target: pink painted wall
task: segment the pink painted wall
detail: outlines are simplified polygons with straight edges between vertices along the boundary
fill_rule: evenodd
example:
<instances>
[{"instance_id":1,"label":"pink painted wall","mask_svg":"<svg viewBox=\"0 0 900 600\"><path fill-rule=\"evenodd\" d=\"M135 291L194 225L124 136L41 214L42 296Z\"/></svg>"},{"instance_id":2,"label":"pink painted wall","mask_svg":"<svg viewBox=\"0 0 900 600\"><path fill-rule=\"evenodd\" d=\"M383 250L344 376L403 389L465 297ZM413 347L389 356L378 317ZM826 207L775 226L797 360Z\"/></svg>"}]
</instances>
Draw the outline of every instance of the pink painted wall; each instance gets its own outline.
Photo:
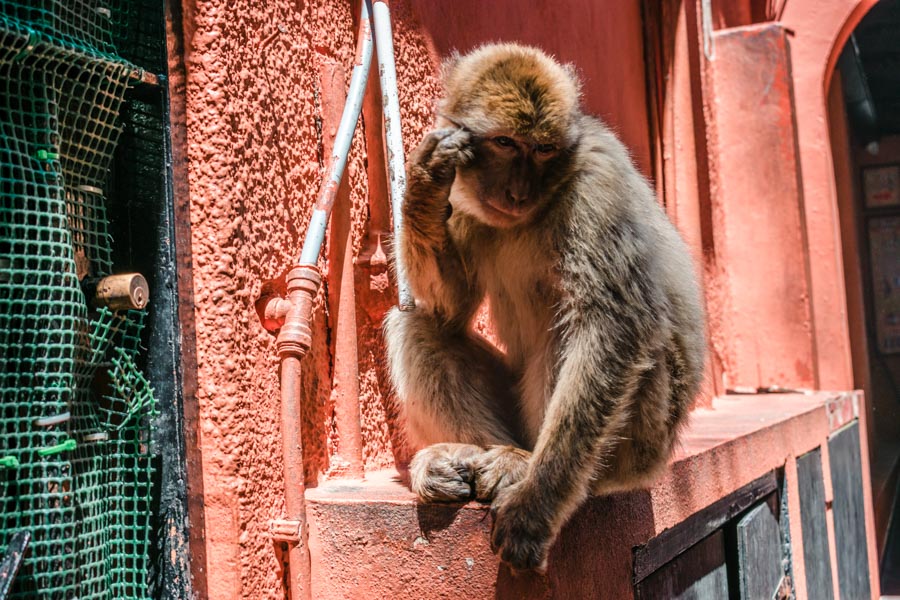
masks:
<instances>
[{"instance_id":1,"label":"pink painted wall","mask_svg":"<svg viewBox=\"0 0 900 600\"><path fill-rule=\"evenodd\" d=\"M829 138L826 93L835 62L848 36L876 0L787 0L782 17L783 25L796 33L791 42L798 143L800 150L806 233L808 238L811 294L814 324L818 385L824 389L846 389L853 385L851 352L843 272L843 263L836 192Z\"/></svg>"},{"instance_id":2,"label":"pink painted wall","mask_svg":"<svg viewBox=\"0 0 900 600\"><path fill-rule=\"evenodd\" d=\"M278 365L272 337L259 325L253 306L263 281L283 274L298 249L317 190L352 64L356 34L355 13L347 2L276 0L264 3L247 0L184 1L184 95L197 360L197 397L200 426L194 445L202 461L206 559L205 572L211 598L281 598L280 566L267 533L269 521L282 515L283 494L278 396ZM335 305L326 283L315 310L313 347L304 362L303 392L306 477L311 486L329 469L341 434L334 428L334 397L342 391L333 387ZM397 30L405 122L410 132L421 132L431 119L429 98L435 94L434 64L426 39L411 26L409 11L399 7ZM392 463L382 378L376 366L379 354L375 324L365 322L360 341L362 410L365 417L366 461L375 465ZM367 195L364 130L357 133L345 177L348 208L338 216L349 235L352 256L366 243ZM325 255L339 256L340 237L330 241ZM341 270L323 262L325 270Z\"/></svg>"},{"instance_id":3,"label":"pink painted wall","mask_svg":"<svg viewBox=\"0 0 900 600\"><path fill-rule=\"evenodd\" d=\"M444 55L454 50L465 52L480 44L496 41L513 41L537 45L556 56L560 61L575 63L583 81L584 104L587 110L605 119L622 137L645 174L652 174L647 110L645 65L642 36L641 3L637 0L624 0L600 2L588 0L540 0L523 3L518 0L456 0L451 2L430 0L409 0L426 34L430 36L437 51Z\"/></svg>"},{"instance_id":4,"label":"pink painted wall","mask_svg":"<svg viewBox=\"0 0 900 600\"><path fill-rule=\"evenodd\" d=\"M708 140L712 233L715 255L714 265L707 277L708 290L717 292L708 305L716 325L711 332L714 351L723 371L721 385L726 389L767 387L814 388L816 383L802 217L802 193L798 179L798 150L792 132L794 106L792 100L789 44L786 32L773 23L721 30L711 37L716 59L709 61L708 73L707 114L712 125Z\"/></svg>"},{"instance_id":5,"label":"pink painted wall","mask_svg":"<svg viewBox=\"0 0 900 600\"><path fill-rule=\"evenodd\" d=\"M197 393L199 429L188 442L202 471L202 499L193 498L205 520L205 532L194 534L204 546L207 564L193 567L204 574L210 598L281 598L281 564L267 532L270 519L281 517L283 493L278 396L278 366L272 337L260 326L253 307L263 281L282 275L300 245L341 111L355 46L357 8L341 0L255 2L250 0L185 0L182 6L184 57L173 57L173 72L182 68L187 194L193 282ZM304 444L307 485L314 486L324 478L345 472L349 461L337 422L336 403L359 390L364 463L367 470L393 466L406 455L395 430L383 369L380 319L394 300L379 241L388 228L377 96L370 96L346 172L340 208L335 213L321 266L327 275L315 309L313 346L303 365ZM645 170L650 163L638 1L616 2L600 8L591 2L544 3L524 12L516 2L459 5L415 0L392 3L405 142L409 152L431 123L440 57L453 45L463 50L483 41L512 38L539 44L579 64L584 74L586 103L620 130ZM337 331L350 317L358 335L357 343ZM340 304L350 294L358 308Z\"/></svg>"}]
</instances>

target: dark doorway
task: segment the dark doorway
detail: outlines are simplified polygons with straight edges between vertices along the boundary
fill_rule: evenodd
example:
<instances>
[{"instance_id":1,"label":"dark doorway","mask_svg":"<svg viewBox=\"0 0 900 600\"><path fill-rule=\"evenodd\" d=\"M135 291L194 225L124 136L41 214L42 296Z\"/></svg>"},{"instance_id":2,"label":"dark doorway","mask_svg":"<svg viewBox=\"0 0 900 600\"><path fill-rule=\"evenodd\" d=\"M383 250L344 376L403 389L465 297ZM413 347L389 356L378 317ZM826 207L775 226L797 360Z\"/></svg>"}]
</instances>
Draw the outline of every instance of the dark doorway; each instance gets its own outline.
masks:
<instances>
[{"instance_id":1,"label":"dark doorway","mask_svg":"<svg viewBox=\"0 0 900 600\"><path fill-rule=\"evenodd\" d=\"M852 343L855 386L866 391L871 468L876 531L882 569L882 594L900 594L900 533L897 522L897 481L900 455L900 37L900 0L881 0L861 21L842 50L829 91L830 130L841 224L848 311Z\"/></svg>"}]
</instances>

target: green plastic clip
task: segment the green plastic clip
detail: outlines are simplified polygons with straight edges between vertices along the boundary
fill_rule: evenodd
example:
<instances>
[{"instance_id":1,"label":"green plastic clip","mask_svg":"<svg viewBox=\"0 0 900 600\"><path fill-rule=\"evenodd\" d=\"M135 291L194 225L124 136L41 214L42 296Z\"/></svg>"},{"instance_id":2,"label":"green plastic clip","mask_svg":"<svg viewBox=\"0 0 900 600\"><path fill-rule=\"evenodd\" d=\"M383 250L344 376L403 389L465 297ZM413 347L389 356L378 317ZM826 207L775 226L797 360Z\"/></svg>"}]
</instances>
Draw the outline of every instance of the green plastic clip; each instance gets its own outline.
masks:
<instances>
[{"instance_id":1,"label":"green plastic clip","mask_svg":"<svg viewBox=\"0 0 900 600\"><path fill-rule=\"evenodd\" d=\"M46 456L59 453L66 451L71 451L75 449L77 445L75 439L68 439L58 444L45 448L38 449L37 454L41 456Z\"/></svg>"},{"instance_id":2,"label":"green plastic clip","mask_svg":"<svg viewBox=\"0 0 900 600\"><path fill-rule=\"evenodd\" d=\"M36 154L36 158L41 161L56 160L59 158L59 153L51 152L43 149L39 149Z\"/></svg>"},{"instance_id":3,"label":"green plastic clip","mask_svg":"<svg viewBox=\"0 0 900 600\"><path fill-rule=\"evenodd\" d=\"M3 457L0 457L0 467L15 468L19 466L19 462L16 457L12 456L7 456Z\"/></svg>"}]
</instances>

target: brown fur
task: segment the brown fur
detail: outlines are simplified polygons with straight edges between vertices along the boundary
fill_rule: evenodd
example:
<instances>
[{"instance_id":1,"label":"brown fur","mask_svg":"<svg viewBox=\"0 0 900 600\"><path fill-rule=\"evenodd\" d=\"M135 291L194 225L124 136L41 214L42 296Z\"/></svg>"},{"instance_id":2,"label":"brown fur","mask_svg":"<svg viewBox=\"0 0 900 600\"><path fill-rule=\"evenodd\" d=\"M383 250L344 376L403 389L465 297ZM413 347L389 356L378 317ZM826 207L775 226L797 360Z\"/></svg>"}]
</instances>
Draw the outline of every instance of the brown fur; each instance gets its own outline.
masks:
<instances>
[{"instance_id":1,"label":"brown fur","mask_svg":"<svg viewBox=\"0 0 900 600\"><path fill-rule=\"evenodd\" d=\"M390 311L385 323L391 375L406 416L409 440L420 450L411 464L412 488L423 501L479 499L492 502L496 517L491 542L497 554L515 569L545 569L548 550L565 521L592 491L602 493L646 485L665 464L701 380L704 347L703 318L694 272L685 247L618 139L598 120L582 114L578 100L579 85L571 71L534 48L494 44L453 60L446 70L446 96L439 106L439 129L427 135L409 161L403 228L397 245L418 304L413 312ZM470 329L473 313L487 296L495 328L507 351L501 355Z\"/></svg>"}]
</instances>

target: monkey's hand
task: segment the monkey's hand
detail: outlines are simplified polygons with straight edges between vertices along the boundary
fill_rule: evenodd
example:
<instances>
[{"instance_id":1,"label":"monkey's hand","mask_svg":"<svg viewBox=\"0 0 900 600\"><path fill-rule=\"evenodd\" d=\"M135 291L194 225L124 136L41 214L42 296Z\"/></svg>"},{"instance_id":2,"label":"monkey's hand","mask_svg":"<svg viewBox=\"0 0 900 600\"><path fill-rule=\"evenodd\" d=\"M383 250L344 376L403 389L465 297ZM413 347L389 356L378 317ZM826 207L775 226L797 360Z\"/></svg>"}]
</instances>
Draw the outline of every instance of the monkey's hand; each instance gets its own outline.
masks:
<instances>
[{"instance_id":1,"label":"monkey's hand","mask_svg":"<svg viewBox=\"0 0 900 600\"><path fill-rule=\"evenodd\" d=\"M476 499L483 502L491 502L500 491L522 480L526 472L531 453L515 446L490 446L486 452L478 457L475 462L475 479Z\"/></svg>"},{"instance_id":2,"label":"monkey's hand","mask_svg":"<svg viewBox=\"0 0 900 600\"><path fill-rule=\"evenodd\" d=\"M472 137L469 131L462 129L440 129L429 132L410 157L409 186L413 188L420 185L428 187L445 188L449 190L455 175L455 170L458 165L464 165L473 159ZM407 197L413 198L419 197L419 193Z\"/></svg>"},{"instance_id":3,"label":"monkey's hand","mask_svg":"<svg viewBox=\"0 0 900 600\"><path fill-rule=\"evenodd\" d=\"M492 506L494 520L491 541L492 551L496 554L515 571L535 570L539 573L546 572L548 553L556 535L551 518L551 512L547 510L539 495L528 486L530 482L526 479L499 492Z\"/></svg>"}]
</instances>

